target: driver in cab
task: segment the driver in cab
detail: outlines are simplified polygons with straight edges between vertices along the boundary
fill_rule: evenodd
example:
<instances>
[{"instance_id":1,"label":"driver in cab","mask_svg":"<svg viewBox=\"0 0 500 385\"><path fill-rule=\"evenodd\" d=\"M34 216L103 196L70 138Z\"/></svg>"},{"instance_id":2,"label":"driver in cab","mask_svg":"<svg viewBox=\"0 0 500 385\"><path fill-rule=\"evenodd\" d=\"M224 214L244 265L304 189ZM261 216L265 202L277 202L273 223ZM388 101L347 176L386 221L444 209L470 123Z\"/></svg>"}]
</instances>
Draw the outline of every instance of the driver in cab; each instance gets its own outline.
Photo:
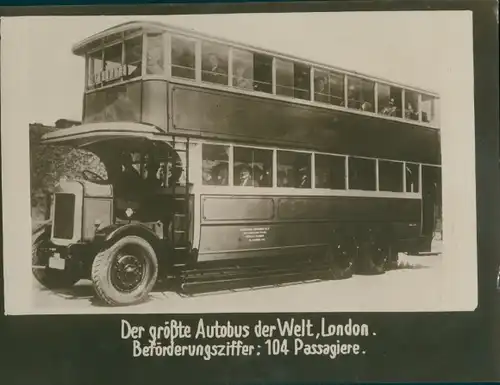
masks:
<instances>
[{"instance_id":1,"label":"driver in cab","mask_svg":"<svg viewBox=\"0 0 500 385\"><path fill-rule=\"evenodd\" d=\"M138 191L142 185L143 180L141 176L137 170L133 166L132 162L131 155L123 152L120 156L120 161L121 169L118 175L116 176L114 185L117 193L121 196L126 196L130 197L135 195L140 191Z\"/></svg>"}]
</instances>

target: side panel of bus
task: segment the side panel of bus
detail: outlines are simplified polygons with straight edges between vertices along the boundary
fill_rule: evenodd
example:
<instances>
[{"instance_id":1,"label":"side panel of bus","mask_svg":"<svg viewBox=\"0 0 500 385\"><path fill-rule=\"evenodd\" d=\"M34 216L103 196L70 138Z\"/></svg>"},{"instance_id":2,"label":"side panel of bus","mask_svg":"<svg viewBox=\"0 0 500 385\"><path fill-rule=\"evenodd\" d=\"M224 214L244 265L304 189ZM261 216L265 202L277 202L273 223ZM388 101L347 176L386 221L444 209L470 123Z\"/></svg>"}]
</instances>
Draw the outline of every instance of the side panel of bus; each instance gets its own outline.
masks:
<instances>
[{"instance_id":1,"label":"side panel of bus","mask_svg":"<svg viewBox=\"0 0 500 385\"><path fill-rule=\"evenodd\" d=\"M326 152L387 159L405 160L410 162L436 164L441 164L440 145L440 135L438 130L405 122L395 121L376 116L354 114L346 111L296 104L279 100L266 99L253 96L234 94L226 92L169 84L169 132L176 134L194 135L210 139L248 142L284 146L303 146L305 142L309 148Z\"/></svg>"},{"instance_id":2,"label":"side panel of bus","mask_svg":"<svg viewBox=\"0 0 500 385\"><path fill-rule=\"evenodd\" d=\"M347 227L352 231L383 227L394 241L416 239L420 236L421 199L408 199L352 197L270 196L247 196L201 195L201 223L198 262L237 258L262 257L300 252L310 252L315 248L323 248L331 242L334 228Z\"/></svg>"}]
</instances>

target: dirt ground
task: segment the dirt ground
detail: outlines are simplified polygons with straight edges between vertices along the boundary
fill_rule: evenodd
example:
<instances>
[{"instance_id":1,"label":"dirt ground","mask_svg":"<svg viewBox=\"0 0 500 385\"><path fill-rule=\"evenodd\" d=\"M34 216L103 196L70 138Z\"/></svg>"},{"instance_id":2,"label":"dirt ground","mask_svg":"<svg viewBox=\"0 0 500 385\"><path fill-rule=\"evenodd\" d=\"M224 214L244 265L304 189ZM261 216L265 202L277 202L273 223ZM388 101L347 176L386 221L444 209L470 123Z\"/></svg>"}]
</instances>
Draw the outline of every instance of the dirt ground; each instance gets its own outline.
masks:
<instances>
[{"instance_id":1,"label":"dirt ground","mask_svg":"<svg viewBox=\"0 0 500 385\"><path fill-rule=\"evenodd\" d=\"M91 282L82 280L69 290L55 292L45 289L33 278L32 303L34 313L56 314L93 313L228 313L265 312L313 312L430 311L439 311L442 306L440 297L443 268L441 255L439 242L434 249L437 253L417 256L400 255L400 268L381 275L366 276L356 275L348 280L330 281L309 281L283 285L241 289L190 296L168 291L153 291L148 301L141 304L127 307L107 307L102 305L95 299Z\"/></svg>"}]
</instances>

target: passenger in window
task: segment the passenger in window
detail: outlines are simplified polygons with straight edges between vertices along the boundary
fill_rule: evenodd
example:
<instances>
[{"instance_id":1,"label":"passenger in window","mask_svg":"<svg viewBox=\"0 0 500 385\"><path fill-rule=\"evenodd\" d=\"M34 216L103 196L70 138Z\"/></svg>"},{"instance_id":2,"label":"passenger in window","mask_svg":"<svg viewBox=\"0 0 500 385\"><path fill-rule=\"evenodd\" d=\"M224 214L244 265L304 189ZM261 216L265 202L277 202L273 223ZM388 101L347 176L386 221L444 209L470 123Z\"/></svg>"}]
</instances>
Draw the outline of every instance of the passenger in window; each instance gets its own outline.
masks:
<instances>
[{"instance_id":1,"label":"passenger in window","mask_svg":"<svg viewBox=\"0 0 500 385\"><path fill-rule=\"evenodd\" d=\"M254 186L254 181L252 177L252 172L251 168L247 165L241 165L239 168L237 173L238 177L237 185L242 186Z\"/></svg>"},{"instance_id":2,"label":"passenger in window","mask_svg":"<svg viewBox=\"0 0 500 385\"><path fill-rule=\"evenodd\" d=\"M212 53L208 55L208 67L204 72L203 80L214 83L223 84L227 84L227 71L223 68L220 65L218 57Z\"/></svg>"},{"instance_id":3,"label":"passenger in window","mask_svg":"<svg viewBox=\"0 0 500 385\"><path fill-rule=\"evenodd\" d=\"M212 175L210 171L204 167L202 173L203 184L206 185L210 185L214 184L212 180Z\"/></svg>"},{"instance_id":4,"label":"passenger in window","mask_svg":"<svg viewBox=\"0 0 500 385\"><path fill-rule=\"evenodd\" d=\"M163 62L163 46L155 46L150 49L148 53L147 62L147 73L154 75L160 75L164 73Z\"/></svg>"},{"instance_id":5,"label":"passenger in window","mask_svg":"<svg viewBox=\"0 0 500 385\"><path fill-rule=\"evenodd\" d=\"M418 120L418 114L414 109L412 104L410 103L408 103L406 108L405 111L405 116L407 119Z\"/></svg>"},{"instance_id":6,"label":"passenger in window","mask_svg":"<svg viewBox=\"0 0 500 385\"><path fill-rule=\"evenodd\" d=\"M247 78L245 78L246 68L243 66L238 66L235 71L234 86L245 89L253 89L253 85L251 80Z\"/></svg>"},{"instance_id":7,"label":"passenger in window","mask_svg":"<svg viewBox=\"0 0 500 385\"><path fill-rule=\"evenodd\" d=\"M120 171L116 178L114 185L117 192L117 195L131 198L135 197L139 194L144 181L138 171L134 167L132 161L131 155L127 153L122 153L120 156Z\"/></svg>"},{"instance_id":8,"label":"passenger in window","mask_svg":"<svg viewBox=\"0 0 500 385\"><path fill-rule=\"evenodd\" d=\"M219 164L215 166L212 168L211 177L212 184L217 185L228 185L228 165L225 163L219 163Z\"/></svg>"},{"instance_id":9,"label":"passenger in window","mask_svg":"<svg viewBox=\"0 0 500 385\"><path fill-rule=\"evenodd\" d=\"M382 110L382 114L390 116L396 116L397 107L395 106L395 102L394 98L390 98L389 105L383 108Z\"/></svg>"}]
</instances>

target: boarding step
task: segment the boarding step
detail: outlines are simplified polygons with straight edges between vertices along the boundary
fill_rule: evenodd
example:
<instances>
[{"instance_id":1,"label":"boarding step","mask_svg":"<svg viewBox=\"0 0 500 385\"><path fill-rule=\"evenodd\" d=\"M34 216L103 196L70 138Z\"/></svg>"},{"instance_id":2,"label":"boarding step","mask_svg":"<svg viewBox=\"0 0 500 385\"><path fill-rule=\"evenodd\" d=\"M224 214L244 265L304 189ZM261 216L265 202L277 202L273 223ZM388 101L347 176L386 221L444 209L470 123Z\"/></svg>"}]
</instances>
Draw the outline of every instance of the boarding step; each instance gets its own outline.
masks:
<instances>
[{"instance_id":1,"label":"boarding step","mask_svg":"<svg viewBox=\"0 0 500 385\"><path fill-rule=\"evenodd\" d=\"M303 281L332 279L332 273L327 262L321 258L316 260L308 260L298 261L290 265L282 265L266 264L238 266L239 265L212 268L196 269L186 269L181 272L180 277L180 285L182 290L187 294L198 294L204 292L208 292L230 290L238 288L249 288L273 285L274 286L284 283L299 282Z\"/></svg>"},{"instance_id":2,"label":"boarding step","mask_svg":"<svg viewBox=\"0 0 500 385\"><path fill-rule=\"evenodd\" d=\"M298 283L306 281L317 281L329 279L324 269L319 269L297 272L291 272L271 273L263 274L256 276L233 278L225 278L195 282L181 282L181 290L186 294L197 294L211 292L240 289L251 289L260 288L268 286L282 286L283 284Z\"/></svg>"}]
</instances>

